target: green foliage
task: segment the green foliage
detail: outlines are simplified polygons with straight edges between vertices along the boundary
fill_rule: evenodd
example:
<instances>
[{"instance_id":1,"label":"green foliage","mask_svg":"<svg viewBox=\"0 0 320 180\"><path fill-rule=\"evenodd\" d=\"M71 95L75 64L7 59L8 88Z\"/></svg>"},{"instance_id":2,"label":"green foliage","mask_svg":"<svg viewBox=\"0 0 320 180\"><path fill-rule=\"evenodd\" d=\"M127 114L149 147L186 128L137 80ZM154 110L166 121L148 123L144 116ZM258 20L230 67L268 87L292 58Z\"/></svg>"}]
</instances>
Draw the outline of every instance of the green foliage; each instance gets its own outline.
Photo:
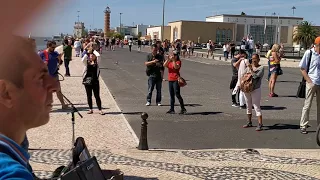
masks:
<instances>
[{"instance_id":1,"label":"green foliage","mask_svg":"<svg viewBox=\"0 0 320 180\"><path fill-rule=\"evenodd\" d=\"M313 27L311 23L307 21L304 21L299 24L299 25L295 30L293 34L293 41L298 43L300 44L306 49L312 45L316 37L319 35L319 30L314 27Z\"/></svg>"}]
</instances>

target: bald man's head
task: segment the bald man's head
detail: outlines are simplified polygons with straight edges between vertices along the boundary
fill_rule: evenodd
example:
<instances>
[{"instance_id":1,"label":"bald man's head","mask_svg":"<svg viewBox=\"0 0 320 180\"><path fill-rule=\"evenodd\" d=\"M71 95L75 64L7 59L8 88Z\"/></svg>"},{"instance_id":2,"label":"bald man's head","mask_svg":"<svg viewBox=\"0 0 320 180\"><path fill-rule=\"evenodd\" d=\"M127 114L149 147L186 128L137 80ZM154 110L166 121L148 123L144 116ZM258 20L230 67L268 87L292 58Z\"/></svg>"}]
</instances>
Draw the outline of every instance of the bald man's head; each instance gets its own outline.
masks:
<instances>
[{"instance_id":1,"label":"bald man's head","mask_svg":"<svg viewBox=\"0 0 320 180\"><path fill-rule=\"evenodd\" d=\"M23 86L23 77L25 70L29 67L31 58L32 57L32 53L36 53L34 51L32 42L26 38L21 37L12 35L11 38L12 39L7 45L6 43L6 48L4 48L0 49L0 79L9 81L16 85L17 87L22 88Z\"/></svg>"}]
</instances>

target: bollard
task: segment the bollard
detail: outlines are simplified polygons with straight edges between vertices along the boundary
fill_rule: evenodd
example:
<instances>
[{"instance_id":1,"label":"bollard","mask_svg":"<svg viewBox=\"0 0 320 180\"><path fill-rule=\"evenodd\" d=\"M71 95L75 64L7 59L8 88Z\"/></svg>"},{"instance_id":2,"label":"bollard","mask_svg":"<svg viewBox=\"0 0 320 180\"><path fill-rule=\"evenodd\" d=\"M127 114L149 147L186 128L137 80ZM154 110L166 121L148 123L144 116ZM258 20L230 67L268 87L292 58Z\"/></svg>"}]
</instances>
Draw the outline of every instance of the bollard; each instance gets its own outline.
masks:
<instances>
[{"instance_id":1,"label":"bollard","mask_svg":"<svg viewBox=\"0 0 320 180\"><path fill-rule=\"evenodd\" d=\"M221 60L221 56L219 56L219 60Z\"/></svg>"},{"instance_id":2,"label":"bollard","mask_svg":"<svg viewBox=\"0 0 320 180\"><path fill-rule=\"evenodd\" d=\"M147 133L147 127L148 123L147 122L148 114L144 112L144 113L141 114L142 121L141 126L141 131L139 143L138 149L141 150L148 150L149 148L148 149Z\"/></svg>"},{"instance_id":3,"label":"bollard","mask_svg":"<svg viewBox=\"0 0 320 180\"><path fill-rule=\"evenodd\" d=\"M214 55L213 54L212 59L214 59Z\"/></svg>"},{"instance_id":4,"label":"bollard","mask_svg":"<svg viewBox=\"0 0 320 180\"><path fill-rule=\"evenodd\" d=\"M209 55L207 55L207 58L209 58Z\"/></svg>"},{"instance_id":5,"label":"bollard","mask_svg":"<svg viewBox=\"0 0 320 180\"><path fill-rule=\"evenodd\" d=\"M202 54L202 58L204 55L205 54Z\"/></svg>"}]
</instances>

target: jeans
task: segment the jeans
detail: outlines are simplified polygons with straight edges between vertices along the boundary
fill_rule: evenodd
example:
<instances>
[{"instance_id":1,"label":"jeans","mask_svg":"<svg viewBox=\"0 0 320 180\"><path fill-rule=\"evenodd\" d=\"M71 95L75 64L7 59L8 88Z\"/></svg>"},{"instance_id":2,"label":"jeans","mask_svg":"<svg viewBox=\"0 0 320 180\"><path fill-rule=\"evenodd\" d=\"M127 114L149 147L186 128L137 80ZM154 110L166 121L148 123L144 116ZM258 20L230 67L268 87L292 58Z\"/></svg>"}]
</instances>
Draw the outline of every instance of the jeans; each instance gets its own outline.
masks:
<instances>
[{"instance_id":1,"label":"jeans","mask_svg":"<svg viewBox=\"0 0 320 180\"><path fill-rule=\"evenodd\" d=\"M69 64L71 60L69 59L64 59L64 63L66 70L66 75L69 75L70 76Z\"/></svg>"},{"instance_id":2,"label":"jeans","mask_svg":"<svg viewBox=\"0 0 320 180\"><path fill-rule=\"evenodd\" d=\"M147 102L151 103L152 96L152 92L153 92L155 85L156 87L157 94L156 97L156 103L160 103L162 98L161 89L162 91L162 81L161 77L155 78L157 77L149 77L148 82L148 89Z\"/></svg>"},{"instance_id":3,"label":"jeans","mask_svg":"<svg viewBox=\"0 0 320 180\"><path fill-rule=\"evenodd\" d=\"M176 97L177 97L179 101L181 109L184 110L185 108L183 98L181 96L180 91L180 87L178 83L178 81L169 81L169 85L170 101L170 110L173 110L174 112L175 98Z\"/></svg>"},{"instance_id":4,"label":"jeans","mask_svg":"<svg viewBox=\"0 0 320 180\"><path fill-rule=\"evenodd\" d=\"M253 106L256 113L256 116L260 116L262 115L261 112L260 102L261 100L261 89L259 88L249 93L244 93L245 97L246 104L247 106L247 114L252 114L252 106Z\"/></svg>"},{"instance_id":5,"label":"jeans","mask_svg":"<svg viewBox=\"0 0 320 180\"><path fill-rule=\"evenodd\" d=\"M92 104L92 91L96 100L96 105L97 103L98 109L101 111L102 110L100 94L100 90L99 81L98 83L94 83L91 85L85 85L86 92L87 96L87 99L89 107L92 110L93 109Z\"/></svg>"},{"instance_id":6,"label":"jeans","mask_svg":"<svg viewBox=\"0 0 320 180\"><path fill-rule=\"evenodd\" d=\"M249 56L248 54L248 59L251 59L253 54L253 49L249 49L248 52Z\"/></svg>"}]
</instances>

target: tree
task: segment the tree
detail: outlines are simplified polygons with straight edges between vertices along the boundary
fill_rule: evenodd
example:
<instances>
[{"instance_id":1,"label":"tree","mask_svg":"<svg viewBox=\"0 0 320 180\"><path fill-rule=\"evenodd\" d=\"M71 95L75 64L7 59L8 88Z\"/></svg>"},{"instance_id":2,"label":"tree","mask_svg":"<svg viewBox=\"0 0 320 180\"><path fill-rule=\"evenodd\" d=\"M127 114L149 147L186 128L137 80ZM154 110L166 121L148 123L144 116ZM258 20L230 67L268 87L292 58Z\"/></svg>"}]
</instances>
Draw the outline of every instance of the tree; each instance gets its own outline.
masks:
<instances>
[{"instance_id":1,"label":"tree","mask_svg":"<svg viewBox=\"0 0 320 180\"><path fill-rule=\"evenodd\" d=\"M138 39L140 39L142 35L142 33L140 32L138 32Z\"/></svg>"},{"instance_id":2,"label":"tree","mask_svg":"<svg viewBox=\"0 0 320 180\"><path fill-rule=\"evenodd\" d=\"M311 23L307 21L304 21L299 24L299 26L294 30L293 37L293 41L298 43L300 44L306 49L312 45L314 40L318 36L319 32L315 27L313 27Z\"/></svg>"},{"instance_id":3,"label":"tree","mask_svg":"<svg viewBox=\"0 0 320 180\"><path fill-rule=\"evenodd\" d=\"M241 16L246 16L246 13L242 12L241 11Z\"/></svg>"},{"instance_id":4,"label":"tree","mask_svg":"<svg viewBox=\"0 0 320 180\"><path fill-rule=\"evenodd\" d=\"M107 35L107 37L112 38L113 37L121 39L125 38L122 36L124 35L119 34L121 33L115 32L108 32Z\"/></svg>"},{"instance_id":5,"label":"tree","mask_svg":"<svg viewBox=\"0 0 320 180\"><path fill-rule=\"evenodd\" d=\"M87 37L88 35L88 29L84 29L82 36L83 37Z\"/></svg>"}]
</instances>

